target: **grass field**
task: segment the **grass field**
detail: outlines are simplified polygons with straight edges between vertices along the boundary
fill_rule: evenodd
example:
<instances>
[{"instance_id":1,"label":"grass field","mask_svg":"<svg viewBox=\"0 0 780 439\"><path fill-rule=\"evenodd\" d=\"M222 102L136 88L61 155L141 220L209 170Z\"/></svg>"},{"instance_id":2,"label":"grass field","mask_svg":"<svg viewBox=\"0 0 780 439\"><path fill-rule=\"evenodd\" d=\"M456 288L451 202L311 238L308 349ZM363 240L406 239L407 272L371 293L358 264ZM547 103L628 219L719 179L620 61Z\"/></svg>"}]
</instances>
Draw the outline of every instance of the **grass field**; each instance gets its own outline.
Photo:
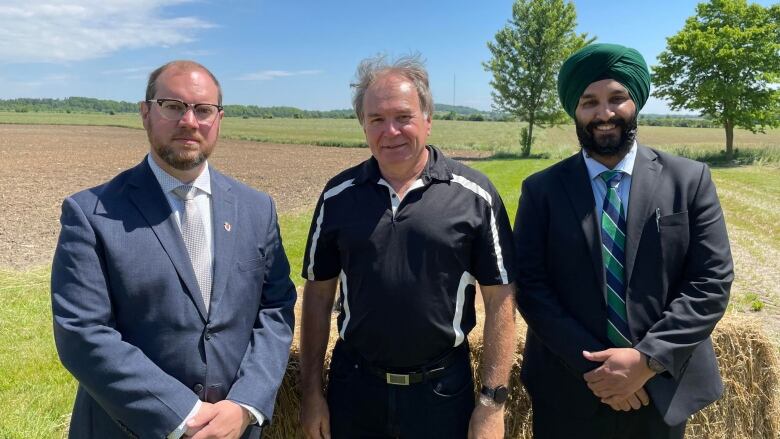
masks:
<instances>
[{"instance_id":1,"label":"grass field","mask_svg":"<svg viewBox=\"0 0 780 439\"><path fill-rule=\"evenodd\" d=\"M364 144L363 132L355 119L245 119L228 117L223 120L222 135L226 138L276 143L311 144L329 146L359 146ZM515 153L519 151L518 141L521 124L510 122L480 122L435 120L429 142L450 149L473 149L507 153ZM641 126L639 130L639 141L643 143L691 157L717 162L717 154L724 149L725 141L724 129L716 128L685 128ZM0 123L27 124L104 125L136 128L141 129L139 116L132 114L116 114L18 113L0 112ZM773 129L764 134L754 134L744 130L735 130L735 143L745 157L743 162L752 163L758 161L780 162L780 129ZM551 158L564 158L577 149L577 141L573 126L565 125L547 129L535 129L536 142L532 153L545 155Z\"/></svg>"}]
</instances>

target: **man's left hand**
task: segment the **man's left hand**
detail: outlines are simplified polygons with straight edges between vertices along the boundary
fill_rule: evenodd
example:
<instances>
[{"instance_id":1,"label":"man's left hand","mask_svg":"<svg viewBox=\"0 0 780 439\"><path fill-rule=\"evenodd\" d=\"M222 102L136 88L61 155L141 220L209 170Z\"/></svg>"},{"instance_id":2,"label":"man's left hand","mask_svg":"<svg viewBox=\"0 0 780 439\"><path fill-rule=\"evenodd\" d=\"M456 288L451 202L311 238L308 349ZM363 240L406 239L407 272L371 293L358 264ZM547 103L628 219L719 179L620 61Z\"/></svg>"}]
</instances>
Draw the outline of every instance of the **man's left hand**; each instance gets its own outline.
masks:
<instances>
[{"instance_id":1,"label":"man's left hand","mask_svg":"<svg viewBox=\"0 0 780 439\"><path fill-rule=\"evenodd\" d=\"M211 413L210 418L205 422L205 426L199 424L204 420L198 420L197 417L187 423L188 427L195 429L201 426L201 429L191 436L185 434L185 437L190 437L193 439L236 439L240 437L248 426L250 420L250 416L248 411L237 403L228 400L224 400L213 404L214 412Z\"/></svg>"},{"instance_id":2,"label":"man's left hand","mask_svg":"<svg viewBox=\"0 0 780 439\"><path fill-rule=\"evenodd\" d=\"M590 361L603 363L601 366L585 374L584 378L591 391L605 403L620 400L626 400L640 390L655 373L647 366L644 354L632 348L613 348L602 351L596 352L583 351L583 356Z\"/></svg>"},{"instance_id":3,"label":"man's left hand","mask_svg":"<svg viewBox=\"0 0 780 439\"><path fill-rule=\"evenodd\" d=\"M488 407L477 403L470 420L468 435L468 439L481 439L485 438L498 439L504 438L504 409L503 405L499 407Z\"/></svg>"}]
</instances>

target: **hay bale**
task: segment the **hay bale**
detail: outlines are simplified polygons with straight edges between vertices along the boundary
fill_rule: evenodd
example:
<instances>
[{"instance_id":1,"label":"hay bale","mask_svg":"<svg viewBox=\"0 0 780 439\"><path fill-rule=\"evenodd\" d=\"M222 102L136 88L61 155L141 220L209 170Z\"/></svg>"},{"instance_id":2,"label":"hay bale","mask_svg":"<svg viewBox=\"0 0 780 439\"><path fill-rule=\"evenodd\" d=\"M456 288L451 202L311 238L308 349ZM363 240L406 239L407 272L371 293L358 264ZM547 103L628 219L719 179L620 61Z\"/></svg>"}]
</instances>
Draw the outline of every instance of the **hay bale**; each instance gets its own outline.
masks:
<instances>
[{"instance_id":1,"label":"hay bale","mask_svg":"<svg viewBox=\"0 0 780 439\"><path fill-rule=\"evenodd\" d=\"M725 386L724 398L691 417L685 437L696 439L752 439L757 438L774 439L780 437L780 362L777 355L777 348L763 333L758 323L748 316L731 314L724 318L713 333L713 340ZM302 438L298 417L300 408L299 368L299 351L296 337L282 386L279 391L273 423L264 433L264 437L275 439ZM519 338L509 385L510 393L506 407L505 425L507 438L532 439L530 399L520 381L519 373L524 343L525 325L520 320L516 327ZM472 351L472 365L475 376L475 396L480 388L478 369L482 351L482 340L481 331L477 329L468 336ZM328 353L326 357L326 369L330 359L330 352L336 337L333 321ZM483 315L479 312L477 328L482 328Z\"/></svg>"},{"instance_id":2,"label":"hay bale","mask_svg":"<svg viewBox=\"0 0 780 439\"><path fill-rule=\"evenodd\" d=\"M750 439L757 438L774 439L780 437L780 365L777 354L777 348L762 331L760 324L753 316L742 314L730 314L719 323L712 335L714 346L725 387L723 398L693 416L688 425L686 437L714 439Z\"/></svg>"}]
</instances>

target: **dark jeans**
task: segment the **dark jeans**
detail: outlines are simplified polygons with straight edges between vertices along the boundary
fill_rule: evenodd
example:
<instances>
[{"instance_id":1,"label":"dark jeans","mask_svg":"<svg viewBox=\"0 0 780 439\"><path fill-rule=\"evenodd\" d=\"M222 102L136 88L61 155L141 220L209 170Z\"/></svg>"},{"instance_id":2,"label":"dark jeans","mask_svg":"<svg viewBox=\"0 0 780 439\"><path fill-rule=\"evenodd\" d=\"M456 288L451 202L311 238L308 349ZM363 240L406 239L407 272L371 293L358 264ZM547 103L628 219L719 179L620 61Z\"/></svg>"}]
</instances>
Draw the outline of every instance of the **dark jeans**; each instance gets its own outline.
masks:
<instances>
[{"instance_id":1,"label":"dark jeans","mask_svg":"<svg viewBox=\"0 0 780 439\"><path fill-rule=\"evenodd\" d=\"M407 386L389 384L367 371L360 360L349 355L341 345L337 344L331 359L327 397L330 414L330 425L332 438L463 438L467 436L469 421L475 402L471 369L467 349L462 350L463 356L447 367L443 375Z\"/></svg>"},{"instance_id":2,"label":"dark jeans","mask_svg":"<svg viewBox=\"0 0 780 439\"><path fill-rule=\"evenodd\" d=\"M671 427L665 424L662 418L652 403L639 409L627 412L615 411L605 404L601 404L596 413L585 416L578 416L570 411L564 412L557 408L538 401L533 401L533 430L535 439L567 439L571 438L590 439L683 439L686 423Z\"/></svg>"}]
</instances>

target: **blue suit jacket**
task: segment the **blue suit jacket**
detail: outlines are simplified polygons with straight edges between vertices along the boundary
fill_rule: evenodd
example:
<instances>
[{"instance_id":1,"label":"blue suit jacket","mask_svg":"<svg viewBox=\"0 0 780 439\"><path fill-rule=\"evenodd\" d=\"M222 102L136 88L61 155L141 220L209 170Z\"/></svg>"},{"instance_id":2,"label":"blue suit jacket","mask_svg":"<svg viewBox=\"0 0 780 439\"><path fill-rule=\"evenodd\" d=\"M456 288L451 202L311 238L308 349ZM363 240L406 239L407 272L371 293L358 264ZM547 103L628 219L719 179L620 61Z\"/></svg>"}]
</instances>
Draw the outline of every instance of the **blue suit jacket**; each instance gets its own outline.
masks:
<instances>
[{"instance_id":1,"label":"blue suit jacket","mask_svg":"<svg viewBox=\"0 0 780 439\"><path fill-rule=\"evenodd\" d=\"M51 286L55 341L62 363L79 381L70 427L71 438L108 438L119 437L162 438L174 430L185 418L199 399L210 403L228 399L254 407L271 419L276 393L284 373L292 337L295 290L289 276L289 266L281 242L274 205L270 197L210 169L212 191L214 271L210 311L207 315L191 263L168 203L146 160L105 184L70 196L63 203L59 241L53 262ZM251 427L244 437L259 436L259 428Z\"/></svg>"},{"instance_id":2,"label":"blue suit jacket","mask_svg":"<svg viewBox=\"0 0 780 439\"><path fill-rule=\"evenodd\" d=\"M639 145L633 172L627 221L626 256L626 304L632 341L636 349L660 361L668 371L649 380L645 386L656 408L667 424L675 425L721 396L723 388L710 338L710 334L725 311L733 278L733 267L724 219L709 170L704 164L650 149ZM581 153L527 178L524 182L514 230L517 262L518 308L529 325L521 376L532 399L559 407L573 417L591 417L601 403L587 387L582 375L600 364L587 361L582 355L583 350L598 351L611 347L606 331L605 281L601 253L600 231L591 184Z\"/></svg>"}]
</instances>

